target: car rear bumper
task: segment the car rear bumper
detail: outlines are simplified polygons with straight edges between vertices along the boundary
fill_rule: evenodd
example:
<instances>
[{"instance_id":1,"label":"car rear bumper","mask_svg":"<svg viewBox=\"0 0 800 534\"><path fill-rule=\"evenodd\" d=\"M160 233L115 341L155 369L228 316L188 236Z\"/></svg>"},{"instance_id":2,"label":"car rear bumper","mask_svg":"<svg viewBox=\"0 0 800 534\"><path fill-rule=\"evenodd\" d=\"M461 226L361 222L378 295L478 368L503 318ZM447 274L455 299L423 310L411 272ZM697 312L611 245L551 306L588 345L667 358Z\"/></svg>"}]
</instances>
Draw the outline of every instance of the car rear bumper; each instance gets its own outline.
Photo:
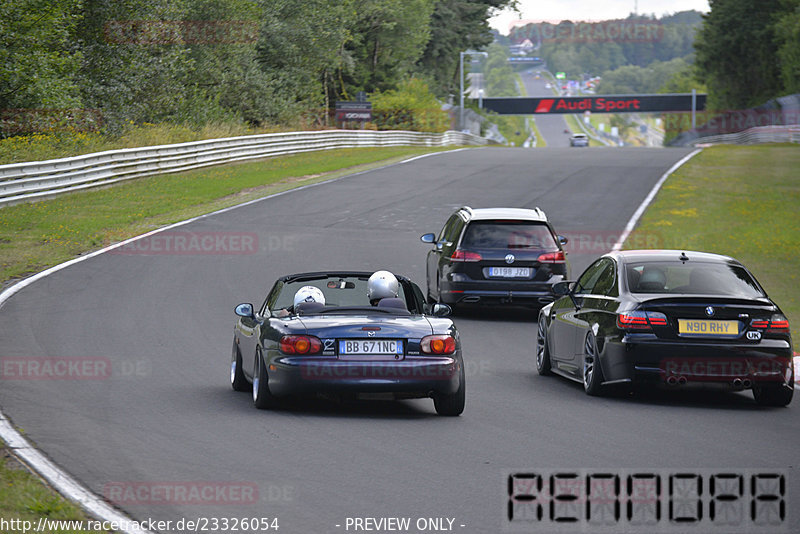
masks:
<instances>
[{"instance_id":1,"label":"car rear bumper","mask_svg":"<svg viewBox=\"0 0 800 534\"><path fill-rule=\"evenodd\" d=\"M607 382L655 382L669 385L716 384L742 389L756 385L773 384L783 384L792 385L792 351L789 343L781 340L762 340L759 344L693 343L682 340L674 342L665 342L658 340L629 341L626 336L622 342L608 343L604 351L602 360L604 376Z\"/></svg>"},{"instance_id":2,"label":"car rear bumper","mask_svg":"<svg viewBox=\"0 0 800 534\"><path fill-rule=\"evenodd\" d=\"M280 356L272 359L268 370L270 391L273 395L280 396L309 393L391 393L400 398L427 397L433 393L451 394L457 391L461 383L463 361L458 353L452 356L409 356L399 361L345 361L329 357L296 357Z\"/></svg>"},{"instance_id":3,"label":"car rear bumper","mask_svg":"<svg viewBox=\"0 0 800 534\"><path fill-rule=\"evenodd\" d=\"M524 282L490 281L473 281L469 282L450 282L442 285L440 292L440 300L444 303L452 305L457 304L495 304L543 306L554 301L554 295L552 289L552 283L548 282L528 283ZM555 277L558 282L563 277Z\"/></svg>"}]
</instances>

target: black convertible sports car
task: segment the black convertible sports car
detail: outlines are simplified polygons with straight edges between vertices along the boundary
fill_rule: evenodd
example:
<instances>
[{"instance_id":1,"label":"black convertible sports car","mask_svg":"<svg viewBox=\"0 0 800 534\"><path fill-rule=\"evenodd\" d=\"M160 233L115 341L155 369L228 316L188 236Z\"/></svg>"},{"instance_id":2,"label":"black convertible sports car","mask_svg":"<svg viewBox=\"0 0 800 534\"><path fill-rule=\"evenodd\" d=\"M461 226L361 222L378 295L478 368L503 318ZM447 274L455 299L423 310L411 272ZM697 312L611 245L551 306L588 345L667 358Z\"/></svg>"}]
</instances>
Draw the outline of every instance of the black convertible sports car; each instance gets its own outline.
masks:
<instances>
[{"instance_id":1,"label":"black convertible sports car","mask_svg":"<svg viewBox=\"0 0 800 534\"><path fill-rule=\"evenodd\" d=\"M451 319L444 317L451 312L446 304L427 305L419 287L405 277L398 276L399 290L397 298L384 299L372 307L367 295L368 272L317 272L288 275L278 279L257 311L248 303L238 305L234 312L240 317L235 325L230 374L232 388L237 391L252 390L255 407L263 409L275 406L280 396L322 393L400 399L432 397L437 414L455 416L463 412L465 401L465 380L459 333ZM294 307L294 297L298 290L308 286L318 288L324 296L324 305L318 302L303 302Z\"/></svg>"},{"instance_id":2,"label":"black convertible sports car","mask_svg":"<svg viewBox=\"0 0 800 534\"><path fill-rule=\"evenodd\" d=\"M586 392L591 395L600 394L606 385L649 381L676 387L699 384L705 387L715 383L731 389L752 389L755 400L762 405L783 406L790 404L793 394L793 353L788 320L747 269L735 259L714 254L663 250L611 252L598 259L574 282L560 282L553 287L561 297L541 310L538 323L536 361L538 374L556 373L583 383Z\"/></svg>"}]
</instances>

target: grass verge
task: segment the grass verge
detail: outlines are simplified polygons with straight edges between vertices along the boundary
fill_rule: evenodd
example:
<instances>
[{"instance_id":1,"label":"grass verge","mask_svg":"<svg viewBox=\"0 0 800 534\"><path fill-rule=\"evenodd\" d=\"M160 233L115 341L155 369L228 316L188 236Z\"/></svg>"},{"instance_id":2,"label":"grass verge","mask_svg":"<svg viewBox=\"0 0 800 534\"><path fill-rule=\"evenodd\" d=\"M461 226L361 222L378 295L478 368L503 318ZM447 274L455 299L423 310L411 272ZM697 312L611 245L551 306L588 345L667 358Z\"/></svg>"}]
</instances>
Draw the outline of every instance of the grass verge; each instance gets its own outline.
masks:
<instances>
[{"instance_id":1,"label":"grass verge","mask_svg":"<svg viewBox=\"0 0 800 534\"><path fill-rule=\"evenodd\" d=\"M546 140L541 134L538 128L538 126L534 117L531 117L529 123L533 132L535 135L537 144L535 145L539 148L543 148L547 146Z\"/></svg>"},{"instance_id":2,"label":"grass verge","mask_svg":"<svg viewBox=\"0 0 800 534\"><path fill-rule=\"evenodd\" d=\"M364 148L314 152L234 165L229 165L171 175L154 176L83 192L71 193L49 200L0 208L0 280L5 284L11 279L28 275L96 249L175 222L309 183L330 179L340 175L392 163L414 155L444 150L414 147Z\"/></svg>"},{"instance_id":3,"label":"grass verge","mask_svg":"<svg viewBox=\"0 0 800 534\"><path fill-rule=\"evenodd\" d=\"M57 521L85 521L89 519L77 505L62 498L20 464L4 449L0 449L0 516L13 527L2 532L26 532L25 522L29 520L31 528L26 530L31 533L41 518ZM75 533L80 530L65 528L56 530L47 529L48 532ZM103 532L101 531L85 530L80 532Z\"/></svg>"},{"instance_id":4,"label":"grass verge","mask_svg":"<svg viewBox=\"0 0 800 534\"><path fill-rule=\"evenodd\" d=\"M796 172L800 167L800 147L788 145L768 145L764 146L717 146L706 149L681 168L667 180L625 245L646 244L646 248L662 248L706 251L732 256L747 266L789 318L794 341L800 339L800 292L798 264L800 249L800 184Z\"/></svg>"}]
</instances>

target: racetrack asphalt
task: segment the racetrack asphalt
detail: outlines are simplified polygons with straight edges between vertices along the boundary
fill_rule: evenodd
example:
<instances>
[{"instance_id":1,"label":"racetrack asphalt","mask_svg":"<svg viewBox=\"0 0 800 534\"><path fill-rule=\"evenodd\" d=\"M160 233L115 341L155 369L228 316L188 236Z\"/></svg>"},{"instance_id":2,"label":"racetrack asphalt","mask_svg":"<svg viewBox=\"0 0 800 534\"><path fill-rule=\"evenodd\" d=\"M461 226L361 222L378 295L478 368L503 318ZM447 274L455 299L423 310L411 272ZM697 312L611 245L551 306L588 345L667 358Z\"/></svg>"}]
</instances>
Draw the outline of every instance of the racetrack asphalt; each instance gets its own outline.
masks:
<instances>
[{"instance_id":1,"label":"racetrack asphalt","mask_svg":"<svg viewBox=\"0 0 800 534\"><path fill-rule=\"evenodd\" d=\"M786 472L791 506L800 496L794 459L800 435L797 402L784 409L758 408L749 393L663 392L629 397L587 397L579 384L535 374L535 314L521 310L471 310L454 317L461 332L467 373L467 406L461 418L436 417L431 400L336 402L319 398L274 411L254 410L250 395L232 392L228 377L235 304L261 301L275 278L288 273L329 269L392 270L424 285L426 246L418 236L439 231L447 216L460 206L542 207L558 232L572 237L569 256L574 276L609 248L663 172L690 151L682 149L533 149L483 148L434 155L291 192L203 218L143 240L126 249L102 254L57 272L19 291L0 310L0 357L5 363L75 361L91 367L74 380L27 376L0 379L0 405L18 429L66 471L136 519L279 518L281 533L345 533L348 517L454 518L453 529L468 534L504 531L507 474L517 470L641 469L694 472L710 469ZM212 488L193 502L178 497L193 488ZM524 531L564 531L562 525L549 524ZM788 521L777 529L800 523L792 507Z\"/></svg>"},{"instance_id":2,"label":"racetrack asphalt","mask_svg":"<svg viewBox=\"0 0 800 534\"><path fill-rule=\"evenodd\" d=\"M553 148L570 147L569 141L572 133L563 115L557 114L536 114L534 117L538 129L541 135L545 139L547 148ZM537 78L535 73L537 69L531 69L520 74L528 96L533 97L554 97L553 90L546 87L547 84L552 82L551 78L543 74Z\"/></svg>"}]
</instances>

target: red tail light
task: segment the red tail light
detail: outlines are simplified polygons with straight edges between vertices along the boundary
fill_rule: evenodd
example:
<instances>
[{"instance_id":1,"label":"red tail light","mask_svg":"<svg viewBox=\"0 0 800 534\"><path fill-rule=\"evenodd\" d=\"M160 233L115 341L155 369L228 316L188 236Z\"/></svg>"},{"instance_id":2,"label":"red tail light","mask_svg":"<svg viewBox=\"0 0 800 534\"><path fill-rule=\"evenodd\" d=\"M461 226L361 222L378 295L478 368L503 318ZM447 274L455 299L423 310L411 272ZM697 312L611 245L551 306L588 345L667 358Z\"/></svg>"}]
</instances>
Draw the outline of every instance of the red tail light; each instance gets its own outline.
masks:
<instances>
[{"instance_id":1,"label":"red tail light","mask_svg":"<svg viewBox=\"0 0 800 534\"><path fill-rule=\"evenodd\" d=\"M565 263L565 255L563 251L554 252L543 254L538 257L538 263Z\"/></svg>"},{"instance_id":2,"label":"red tail light","mask_svg":"<svg viewBox=\"0 0 800 534\"><path fill-rule=\"evenodd\" d=\"M286 354L312 355L320 353L322 348L321 342L316 336L296 335L286 335L280 338L279 347L280 351Z\"/></svg>"},{"instance_id":3,"label":"red tail light","mask_svg":"<svg viewBox=\"0 0 800 534\"><path fill-rule=\"evenodd\" d=\"M667 326L668 323L666 315L656 312L633 311L619 314L617 318L617 326L622 329L626 330L647 331L652 329L652 326Z\"/></svg>"},{"instance_id":4,"label":"red tail light","mask_svg":"<svg viewBox=\"0 0 800 534\"><path fill-rule=\"evenodd\" d=\"M456 249L451 257L451 261L466 262L476 262L482 260L482 256L478 253Z\"/></svg>"},{"instance_id":5,"label":"red tail light","mask_svg":"<svg viewBox=\"0 0 800 534\"><path fill-rule=\"evenodd\" d=\"M789 323L786 317L782 315L777 314L772 316L769 327L769 332L776 333L789 333Z\"/></svg>"},{"instance_id":6,"label":"red tail light","mask_svg":"<svg viewBox=\"0 0 800 534\"><path fill-rule=\"evenodd\" d=\"M752 320L750 326L756 329L764 329L772 333L789 333L789 323L785 316L778 314L772 316L771 320L761 319L756 319Z\"/></svg>"},{"instance_id":7,"label":"red tail light","mask_svg":"<svg viewBox=\"0 0 800 534\"><path fill-rule=\"evenodd\" d=\"M426 354L448 355L454 353L456 349L455 339L449 335L430 335L422 338L420 345L422 352Z\"/></svg>"}]
</instances>

